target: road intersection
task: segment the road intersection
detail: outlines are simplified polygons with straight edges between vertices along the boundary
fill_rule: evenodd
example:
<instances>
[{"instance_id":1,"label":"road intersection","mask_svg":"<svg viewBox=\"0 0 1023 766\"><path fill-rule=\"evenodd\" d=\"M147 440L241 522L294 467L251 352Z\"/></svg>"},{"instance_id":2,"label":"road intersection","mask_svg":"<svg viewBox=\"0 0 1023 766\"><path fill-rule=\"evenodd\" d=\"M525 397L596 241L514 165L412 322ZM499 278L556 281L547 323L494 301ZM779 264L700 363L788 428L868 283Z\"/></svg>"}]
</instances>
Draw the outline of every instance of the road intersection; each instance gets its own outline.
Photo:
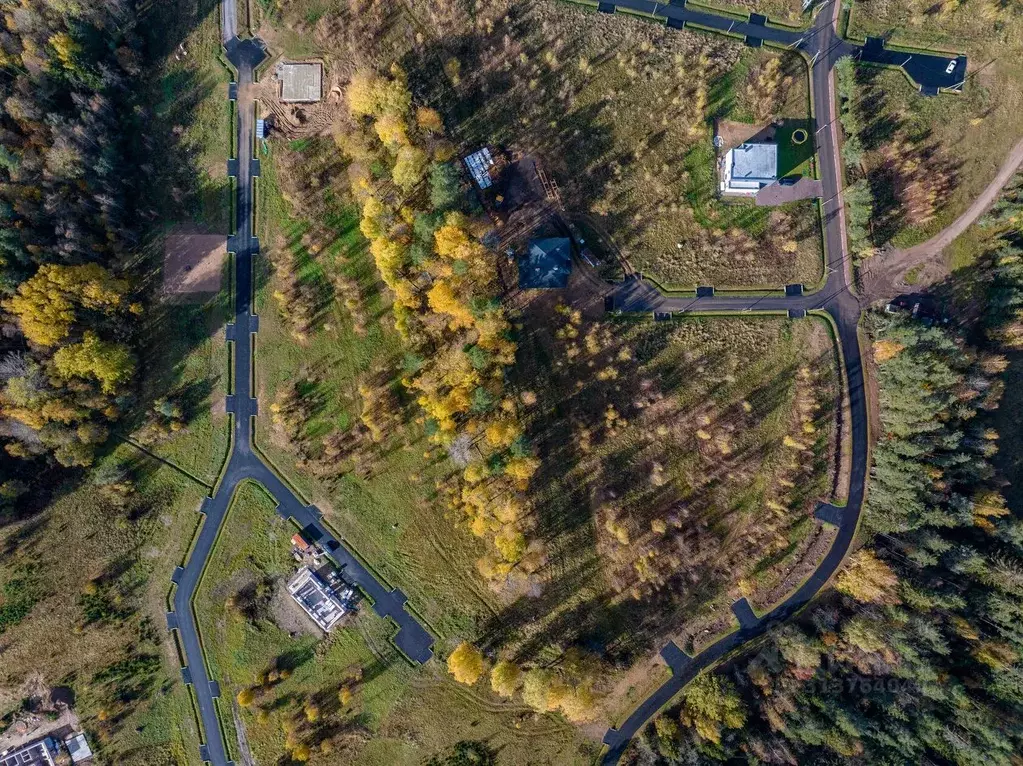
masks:
<instances>
[{"instance_id":1,"label":"road intersection","mask_svg":"<svg viewBox=\"0 0 1023 766\"><path fill-rule=\"evenodd\" d=\"M766 42L802 51L811 61L812 92L819 128L817 136L823 194L822 210L828 270L824 289L806 294L799 287L784 294L750 297L713 295L713 290L701 290L697 297L669 297L639 276L612 287L612 303L615 310L663 313L742 312L780 311L797 318L815 310L829 314L841 349L849 403L852 458L849 496L845 506L822 505L816 515L838 527L837 539L814 573L788 599L764 616L757 616L744 598L732 606L741 627L692 658L671 642L660 653L674 673L618 728L607 731L605 764L616 764L632 736L701 671L796 613L820 591L839 567L853 541L864 498L868 452L867 407L858 330L860 303L852 291L852 270L846 244L832 67L842 56L853 55L865 61L903 66L927 94L960 87L967 68L965 58L951 59L917 53L900 62L878 41L860 47L842 40L836 32L839 0L824 2L809 31L769 26L765 17L753 13L747 22L684 7L686 2L656 3L645 0L619 0L616 4L600 3L599 11L614 12L617 7L659 17L673 29L688 26L742 37L754 47ZM258 330L258 318L253 312L253 260L260 248L252 230L253 178L259 174L259 161L253 156L255 108L252 96L253 72L267 54L261 40L238 38L235 1L222 0L221 14L224 48L239 77L228 92L237 99L239 160L228 161L230 170L237 178L238 233L229 238L229 250L235 254L235 316L226 333L233 347L235 392L226 400L233 419L233 448L219 488L202 504L203 524L186 565L175 570L173 608L167 615L168 628L177 631L186 661L182 678L193 687L205 737L199 755L216 766L230 764L217 708L220 686L208 674L192 603L237 486L248 479L263 485L278 502L278 514L293 521L328 551L347 576L368 595L376 612L399 626L393 641L412 661L422 663L432 658L432 636L405 608L407 599L399 589L388 590L322 522L322 515L315 506L305 505L261 459L252 439L257 409L253 379L253 339Z\"/></svg>"},{"instance_id":2,"label":"road intersection","mask_svg":"<svg viewBox=\"0 0 1023 766\"><path fill-rule=\"evenodd\" d=\"M209 676L192 602L238 485L249 480L259 483L277 500L277 514L299 526L306 538L317 542L342 569L346 579L359 586L379 616L393 620L398 629L392 641L413 663L425 663L432 657L433 636L406 609L407 598L399 589L387 589L324 524L319 509L303 503L263 461L254 446L252 437L257 411L253 373L253 339L258 330L258 317L253 311L253 259L259 254L259 244L253 232L253 178L259 175L259 161L253 157L255 142L255 105L252 95L253 71L267 55L261 40L237 38L231 17L223 11L224 46L229 60L239 74L228 93L237 98L239 160L228 163L237 180L237 233L229 238L228 249L235 254L234 273L235 320L227 326L227 339L233 344L234 394L227 396L227 410L233 417L233 448L218 489L202 503L203 524L186 564L174 571L173 611L167 613L168 628L177 631L186 662L181 677L193 688L205 738L199 758L216 766L226 766L230 763L215 700L220 696L219 684ZM234 5L233 0L226 0L222 6Z\"/></svg>"}]
</instances>

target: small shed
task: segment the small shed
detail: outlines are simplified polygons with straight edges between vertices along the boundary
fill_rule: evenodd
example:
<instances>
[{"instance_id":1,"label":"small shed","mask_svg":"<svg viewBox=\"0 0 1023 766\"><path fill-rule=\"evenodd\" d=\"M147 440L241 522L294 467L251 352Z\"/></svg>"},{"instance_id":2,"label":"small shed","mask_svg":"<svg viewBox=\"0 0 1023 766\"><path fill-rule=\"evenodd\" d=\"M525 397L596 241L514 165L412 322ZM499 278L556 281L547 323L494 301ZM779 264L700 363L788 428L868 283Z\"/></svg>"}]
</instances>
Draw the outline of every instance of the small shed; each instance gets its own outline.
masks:
<instances>
[{"instance_id":1,"label":"small shed","mask_svg":"<svg viewBox=\"0 0 1023 766\"><path fill-rule=\"evenodd\" d=\"M524 288L563 288L567 286L572 264L571 255L571 241L567 238L547 238L530 241L526 255L519 262L519 287Z\"/></svg>"},{"instance_id":2,"label":"small shed","mask_svg":"<svg viewBox=\"0 0 1023 766\"><path fill-rule=\"evenodd\" d=\"M76 764L88 761L92 758L93 754L83 733L79 733L65 739L65 743L71 758L72 762Z\"/></svg>"}]
</instances>

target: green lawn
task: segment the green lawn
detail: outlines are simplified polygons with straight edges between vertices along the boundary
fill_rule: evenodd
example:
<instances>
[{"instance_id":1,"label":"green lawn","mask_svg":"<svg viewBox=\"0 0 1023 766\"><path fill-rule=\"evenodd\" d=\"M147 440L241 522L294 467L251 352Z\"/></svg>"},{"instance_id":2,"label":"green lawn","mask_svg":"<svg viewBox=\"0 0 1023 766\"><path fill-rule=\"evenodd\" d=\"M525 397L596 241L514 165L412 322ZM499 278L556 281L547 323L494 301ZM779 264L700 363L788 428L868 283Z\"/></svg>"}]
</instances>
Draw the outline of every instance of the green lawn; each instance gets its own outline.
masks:
<instances>
[{"instance_id":1,"label":"green lawn","mask_svg":"<svg viewBox=\"0 0 1023 766\"><path fill-rule=\"evenodd\" d=\"M261 270L256 304L261 320L256 356L261 415L257 425L259 447L309 496L322 506L329 520L355 549L392 584L406 591L412 603L443 636L465 634L497 607L475 571L475 561L483 552L483 545L458 529L457 519L447 517L436 501L435 484L452 470L414 422L406 421L377 457L371 476L362 478L337 466L316 478L296 466L296 457L275 434L268 414L279 388L304 376L314 379L303 391L316 404L304 432L314 442L332 429L347 429L360 415L359 381L376 368L402 369L402 349L378 283L375 268L348 209L338 205L330 219L338 236L314 257L301 240L308 223L292 218L276 184L275 155L265 158L260 186L260 236L272 259L273 247L292 247L300 277L324 286L336 269L359 284L365 329L357 332L352 313L334 300L320 321L318 330L300 343L289 333L275 299L273 276Z\"/></svg>"},{"instance_id":2,"label":"green lawn","mask_svg":"<svg viewBox=\"0 0 1023 766\"><path fill-rule=\"evenodd\" d=\"M229 187L226 162L232 152L233 140L231 134L232 112L227 97L228 72L217 58L221 53L219 14L215 11L198 20L182 44L187 56L179 50L171 54L159 82L159 101L155 108L155 119L169 128L175 172L176 197L184 200L184 213L193 221L215 232L228 233ZM178 204L176 199L167 206Z\"/></svg>"}]
</instances>

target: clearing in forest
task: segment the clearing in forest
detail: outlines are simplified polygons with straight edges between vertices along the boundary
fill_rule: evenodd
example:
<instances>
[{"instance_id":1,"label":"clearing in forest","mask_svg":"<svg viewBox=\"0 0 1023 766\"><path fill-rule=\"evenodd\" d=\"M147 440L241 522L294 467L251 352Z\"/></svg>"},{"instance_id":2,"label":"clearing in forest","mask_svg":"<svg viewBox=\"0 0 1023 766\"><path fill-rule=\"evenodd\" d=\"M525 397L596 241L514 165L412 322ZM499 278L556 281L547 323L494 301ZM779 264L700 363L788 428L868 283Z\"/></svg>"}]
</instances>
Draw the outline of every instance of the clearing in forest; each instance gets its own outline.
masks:
<instances>
[{"instance_id":1,"label":"clearing in forest","mask_svg":"<svg viewBox=\"0 0 1023 766\"><path fill-rule=\"evenodd\" d=\"M224 261L227 253L226 238L223 234L212 234L188 227L176 227L166 238L164 253L162 292L167 297L186 297L195 296L202 300L220 292Z\"/></svg>"}]
</instances>

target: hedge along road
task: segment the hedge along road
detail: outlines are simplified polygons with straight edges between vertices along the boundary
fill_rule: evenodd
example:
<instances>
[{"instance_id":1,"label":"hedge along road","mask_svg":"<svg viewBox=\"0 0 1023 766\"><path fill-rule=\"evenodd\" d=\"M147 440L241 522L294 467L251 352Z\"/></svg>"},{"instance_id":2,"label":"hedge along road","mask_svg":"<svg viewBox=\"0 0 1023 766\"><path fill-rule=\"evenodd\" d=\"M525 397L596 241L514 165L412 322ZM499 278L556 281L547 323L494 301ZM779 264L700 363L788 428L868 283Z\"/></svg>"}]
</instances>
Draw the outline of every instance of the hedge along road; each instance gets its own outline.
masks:
<instances>
[{"instance_id":1,"label":"hedge along road","mask_svg":"<svg viewBox=\"0 0 1023 766\"><path fill-rule=\"evenodd\" d=\"M925 95L936 95L940 89L960 90L966 70L966 57L951 58L922 54L901 54L897 59L874 40L861 47L840 38L836 28L840 7L838 0L829 0L820 7L811 29L799 31L767 26L765 17L753 14L748 23L685 8L685 2L657 3L640 0L619 0L618 7L665 19L669 27L680 28L693 24L722 33L744 36L748 45L759 46L766 42L802 51L811 61L811 85L817 125L816 134L823 194L821 205L827 260L827 277L823 289L805 295L799 285L782 295L757 297L715 296L712 288L698 289L696 297L668 297L640 276L615 285L610 295L615 310L672 313L781 311L796 319L811 311L825 311L833 320L843 359L849 402L852 458L848 501L843 507L823 503L817 510L817 517L839 528L834 543L811 576L785 601L760 618L743 598L731 606L740 626L737 631L725 636L692 658L671 641L660 653L672 671L672 677L654 692L617 728L609 729L602 740L607 747L603 764L616 764L635 734L699 673L797 613L825 586L847 555L857 530L863 504L869 456L867 403L858 327L861 311L860 301L852 292L852 268L845 237L845 213L841 198L840 151L832 70L838 60L848 54L868 63L903 66ZM601 2L599 10L613 13L615 5Z\"/></svg>"},{"instance_id":2,"label":"hedge along road","mask_svg":"<svg viewBox=\"0 0 1023 766\"><path fill-rule=\"evenodd\" d=\"M238 80L228 91L237 98L239 121L239 160L228 160L229 173L237 177L237 233L228 239L228 250L235 253L235 320L227 326L227 336L234 346L234 394L227 397L227 411L233 415L233 449L218 489L202 504L203 524L186 565L175 570L172 580L176 585L172 611L167 614L168 628L178 631L187 666L182 669L183 680L193 687L206 742L200 746L200 758L217 766L227 766L229 761L217 709L219 684L209 677L192 603L237 486L246 479L260 483L278 501L277 513L301 526L306 537L317 541L343 569L346 579L355 584L371 599L373 609L382 617L392 619L398 627L393 642L413 663L424 663L432 657L433 636L404 608L408 598L398 589L389 590L324 526L319 510L300 501L287 485L263 462L253 448L252 435L258 404L253 394L252 339L258 329L258 318L252 311L254 257L258 255L258 243L252 232L253 178L259 174L259 161L253 158L255 106L252 91L254 68L267 56L262 41L252 39L240 40L234 33L233 15L225 7L234 5L234 0L224 0L222 14L226 54L238 73Z\"/></svg>"}]
</instances>

